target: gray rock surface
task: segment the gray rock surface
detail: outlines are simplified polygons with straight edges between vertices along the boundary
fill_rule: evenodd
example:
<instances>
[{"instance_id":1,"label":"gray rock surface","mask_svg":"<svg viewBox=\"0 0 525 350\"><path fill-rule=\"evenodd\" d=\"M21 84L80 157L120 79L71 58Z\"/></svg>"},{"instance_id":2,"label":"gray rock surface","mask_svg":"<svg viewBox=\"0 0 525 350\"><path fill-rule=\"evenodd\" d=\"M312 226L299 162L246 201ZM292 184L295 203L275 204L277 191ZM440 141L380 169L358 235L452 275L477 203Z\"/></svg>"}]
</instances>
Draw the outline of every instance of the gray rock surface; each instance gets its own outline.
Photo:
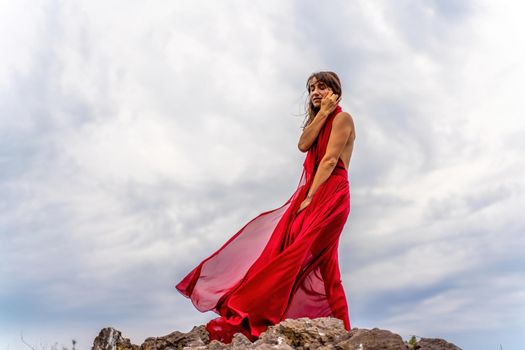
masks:
<instances>
[{"instance_id":1,"label":"gray rock surface","mask_svg":"<svg viewBox=\"0 0 525 350\"><path fill-rule=\"evenodd\" d=\"M92 350L139 350L139 346L131 344L130 340L127 338L123 338L121 332L113 328L108 327L102 329L99 333L99 335L95 338Z\"/></svg>"},{"instance_id":2,"label":"gray rock surface","mask_svg":"<svg viewBox=\"0 0 525 350\"><path fill-rule=\"evenodd\" d=\"M421 338L417 343L415 347L414 346L414 350L461 350L459 347L442 339L426 338Z\"/></svg>"},{"instance_id":3,"label":"gray rock surface","mask_svg":"<svg viewBox=\"0 0 525 350\"><path fill-rule=\"evenodd\" d=\"M143 350L160 350L164 349L169 350L181 350L185 348L196 348L203 347L209 343L209 335L204 325L196 326L189 332L185 333L175 331L165 336L147 338L140 347Z\"/></svg>"},{"instance_id":4,"label":"gray rock surface","mask_svg":"<svg viewBox=\"0 0 525 350\"><path fill-rule=\"evenodd\" d=\"M407 346L400 336L387 330L385 330L374 328L370 330L366 329L358 329L354 328L349 333L350 337L346 340L335 345L337 350L356 350L364 349L387 350L408 350Z\"/></svg>"},{"instance_id":5,"label":"gray rock surface","mask_svg":"<svg viewBox=\"0 0 525 350\"><path fill-rule=\"evenodd\" d=\"M370 329L364 329L354 328L349 332L345 329L342 321L336 318L327 317L312 319L306 318L288 319L268 328L253 344L247 337L240 333L235 334L230 344L225 344L215 340L210 342L208 333L204 325L196 326L188 333L176 331L164 336L147 338L140 346L131 344L128 338L123 338L121 332L112 328L103 328L95 339L92 350L219 350L228 349L285 350L297 349L302 350L316 349L324 350L462 350L458 347L442 339L422 338L414 344L410 344L402 339L399 335L390 331L376 328Z\"/></svg>"}]
</instances>

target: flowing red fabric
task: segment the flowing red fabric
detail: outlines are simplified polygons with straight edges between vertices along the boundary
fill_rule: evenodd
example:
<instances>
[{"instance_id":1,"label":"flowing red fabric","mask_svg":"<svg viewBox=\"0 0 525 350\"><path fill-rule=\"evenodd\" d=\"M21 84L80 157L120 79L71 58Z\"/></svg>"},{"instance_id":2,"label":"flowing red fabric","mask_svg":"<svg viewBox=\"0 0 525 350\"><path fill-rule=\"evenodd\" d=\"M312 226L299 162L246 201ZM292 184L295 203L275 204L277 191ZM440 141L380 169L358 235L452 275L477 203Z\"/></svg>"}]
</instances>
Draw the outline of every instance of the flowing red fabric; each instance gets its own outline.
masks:
<instances>
[{"instance_id":1,"label":"flowing red fabric","mask_svg":"<svg viewBox=\"0 0 525 350\"><path fill-rule=\"evenodd\" d=\"M191 300L199 312L213 311L222 316L209 322L206 326L211 338L230 343L234 333L241 332L253 341L270 326L288 318L311 317L334 317L343 320L346 329L350 330L348 307L340 276L338 257L339 238L350 212L350 198L348 172L340 158L330 177L319 186L308 206L298 212L301 202L306 198L317 168L326 151L334 117L342 110L338 105L335 111L327 118L315 141L309 149L303 164L303 171L297 188L290 198L280 207L260 214L247 223L220 248L201 263L176 285L176 289Z\"/></svg>"}]
</instances>

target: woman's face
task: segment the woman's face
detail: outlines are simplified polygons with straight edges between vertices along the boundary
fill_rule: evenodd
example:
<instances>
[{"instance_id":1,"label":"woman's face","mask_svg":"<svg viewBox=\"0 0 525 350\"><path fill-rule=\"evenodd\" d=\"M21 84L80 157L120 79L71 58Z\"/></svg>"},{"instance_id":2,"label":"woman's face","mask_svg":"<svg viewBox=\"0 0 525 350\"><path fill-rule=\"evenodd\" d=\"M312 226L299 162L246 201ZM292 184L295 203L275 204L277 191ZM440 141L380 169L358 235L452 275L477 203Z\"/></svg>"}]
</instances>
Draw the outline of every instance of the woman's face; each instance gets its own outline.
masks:
<instances>
[{"instance_id":1,"label":"woman's face","mask_svg":"<svg viewBox=\"0 0 525 350\"><path fill-rule=\"evenodd\" d=\"M324 82L320 81L315 77L314 77L309 81L308 85L310 101L315 108L320 108L321 104L321 100L330 92L333 90L327 86Z\"/></svg>"}]
</instances>

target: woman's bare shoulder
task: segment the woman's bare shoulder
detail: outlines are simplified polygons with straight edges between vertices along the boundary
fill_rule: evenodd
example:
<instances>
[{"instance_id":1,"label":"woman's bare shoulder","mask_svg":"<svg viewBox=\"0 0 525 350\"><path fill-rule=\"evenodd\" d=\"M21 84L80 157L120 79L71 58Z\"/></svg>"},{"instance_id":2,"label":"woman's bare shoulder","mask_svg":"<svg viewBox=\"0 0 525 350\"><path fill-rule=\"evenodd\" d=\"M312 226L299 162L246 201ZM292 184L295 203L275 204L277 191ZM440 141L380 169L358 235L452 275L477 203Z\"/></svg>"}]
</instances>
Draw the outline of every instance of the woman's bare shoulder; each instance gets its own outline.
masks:
<instances>
[{"instance_id":1,"label":"woman's bare shoulder","mask_svg":"<svg viewBox=\"0 0 525 350\"><path fill-rule=\"evenodd\" d=\"M351 129L351 131L355 139L355 126L353 118L350 114L350 113L344 111L340 111L334 118L334 124L343 125L348 125Z\"/></svg>"},{"instance_id":2,"label":"woman's bare shoulder","mask_svg":"<svg viewBox=\"0 0 525 350\"><path fill-rule=\"evenodd\" d=\"M344 111L340 111L335 117L336 118L347 118L351 120L353 123L353 118L349 112Z\"/></svg>"}]
</instances>

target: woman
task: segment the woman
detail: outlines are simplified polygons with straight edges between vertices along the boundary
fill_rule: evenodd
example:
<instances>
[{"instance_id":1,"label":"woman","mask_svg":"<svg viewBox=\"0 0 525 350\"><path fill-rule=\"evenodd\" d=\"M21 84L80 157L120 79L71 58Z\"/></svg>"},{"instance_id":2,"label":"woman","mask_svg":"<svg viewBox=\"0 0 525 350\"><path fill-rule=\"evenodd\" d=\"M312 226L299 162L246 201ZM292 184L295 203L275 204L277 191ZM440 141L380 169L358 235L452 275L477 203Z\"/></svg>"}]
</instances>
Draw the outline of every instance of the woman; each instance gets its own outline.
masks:
<instances>
[{"instance_id":1,"label":"woman","mask_svg":"<svg viewBox=\"0 0 525 350\"><path fill-rule=\"evenodd\" d=\"M262 213L247 223L220 248L191 271L175 288L191 300L200 312L211 310L222 316L210 321L206 326L211 340L216 339L226 343L230 343L234 333L241 332L253 341L271 325L287 318L308 317L312 318L332 316L343 320L346 329L350 331L350 326L347 303L340 277L338 258L338 241L350 211L350 199L348 175L347 171L352 153L355 136L354 124L350 114L343 112L338 104L342 92L339 78L332 72L319 72L311 75L306 81L309 94L306 119L298 145L300 151L307 152L299 185L288 201L279 208Z\"/></svg>"}]
</instances>

